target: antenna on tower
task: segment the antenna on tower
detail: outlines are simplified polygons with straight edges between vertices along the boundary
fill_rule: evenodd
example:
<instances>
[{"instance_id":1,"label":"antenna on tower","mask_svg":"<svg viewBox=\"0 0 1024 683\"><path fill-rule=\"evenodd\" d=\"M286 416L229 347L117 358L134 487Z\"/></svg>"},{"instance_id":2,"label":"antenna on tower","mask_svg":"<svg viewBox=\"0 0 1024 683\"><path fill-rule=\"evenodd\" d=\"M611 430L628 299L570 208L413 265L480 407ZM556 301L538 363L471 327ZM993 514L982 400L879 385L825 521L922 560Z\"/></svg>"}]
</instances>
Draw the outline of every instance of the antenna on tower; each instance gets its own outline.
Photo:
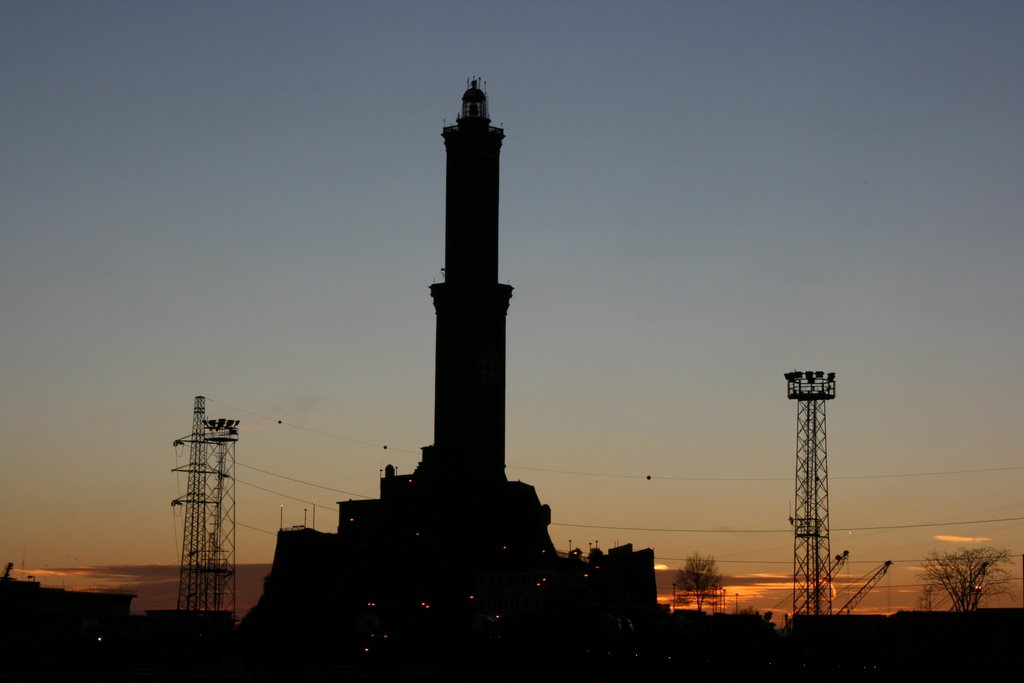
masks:
<instances>
[{"instance_id":1,"label":"antenna on tower","mask_svg":"<svg viewBox=\"0 0 1024 683\"><path fill-rule=\"evenodd\" d=\"M835 398L835 373L819 371L793 371L785 374L788 399L798 400L796 459L795 505L789 521L794 527L793 614L815 615L831 614L831 581L832 577L829 528L826 421L825 402Z\"/></svg>"},{"instance_id":2,"label":"antenna on tower","mask_svg":"<svg viewBox=\"0 0 1024 683\"><path fill-rule=\"evenodd\" d=\"M206 419L204 396L195 396L192 433L174 441L175 446L190 445L189 463L171 471L187 473L188 479L186 495L172 501L172 506L185 506L185 516L177 607L178 611L196 614L203 612L226 612L234 619L235 603L235 497L234 491L235 445L238 439L238 420L224 419Z\"/></svg>"}]
</instances>

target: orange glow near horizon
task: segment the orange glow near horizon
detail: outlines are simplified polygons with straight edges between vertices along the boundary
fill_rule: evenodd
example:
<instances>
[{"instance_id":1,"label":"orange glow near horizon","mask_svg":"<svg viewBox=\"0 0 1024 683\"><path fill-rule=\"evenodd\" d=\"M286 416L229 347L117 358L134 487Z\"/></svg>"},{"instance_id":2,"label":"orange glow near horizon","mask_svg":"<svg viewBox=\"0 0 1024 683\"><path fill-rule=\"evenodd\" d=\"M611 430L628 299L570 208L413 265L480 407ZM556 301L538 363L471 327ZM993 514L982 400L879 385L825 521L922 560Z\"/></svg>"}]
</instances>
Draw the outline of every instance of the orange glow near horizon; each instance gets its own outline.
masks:
<instances>
[{"instance_id":1,"label":"orange glow near horizon","mask_svg":"<svg viewBox=\"0 0 1024 683\"><path fill-rule=\"evenodd\" d=\"M12 568L12 575L18 575L21 580L34 580L45 585L54 585L53 581L80 587L87 585L104 586L136 582L148 577L151 582L161 582L169 572L177 582L179 567L175 565L118 565L116 566L84 566L48 568Z\"/></svg>"}]
</instances>

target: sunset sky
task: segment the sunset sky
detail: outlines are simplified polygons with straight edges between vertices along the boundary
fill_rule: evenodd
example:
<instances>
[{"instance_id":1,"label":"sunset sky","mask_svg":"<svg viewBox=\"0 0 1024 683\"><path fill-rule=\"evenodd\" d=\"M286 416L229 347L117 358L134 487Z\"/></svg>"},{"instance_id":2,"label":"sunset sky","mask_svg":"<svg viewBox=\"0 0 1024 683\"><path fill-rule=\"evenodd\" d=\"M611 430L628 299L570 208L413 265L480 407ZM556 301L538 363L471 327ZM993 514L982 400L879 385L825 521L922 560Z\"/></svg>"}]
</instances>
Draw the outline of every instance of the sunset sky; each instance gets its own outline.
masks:
<instances>
[{"instance_id":1,"label":"sunset sky","mask_svg":"<svg viewBox=\"0 0 1024 683\"><path fill-rule=\"evenodd\" d=\"M454 121L468 76L485 79L493 123L502 126L500 274L515 288L508 315L506 473L532 485L552 510L551 538L560 550L627 543L654 548L659 563L675 569L694 551L715 556L740 608L789 609L797 404L786 399L784 373L797 368L837 372L837 398L827 406L832 552L851 551L844 578L855 582L889 559L896 564L864 604L875 610L915 609L921 592L916 565L928 552L981 544L1009 549L1019 606L1024 534L1024 398L1024 2L744 2L92 2L7 0L0 4L0 554L1 561L57 585L102 579L129 586L179 562L182 533L183 452L171 443L191 430L193 398L207 396L209 416L242 420L237 452L237 561L269 564L279 524L334 529L338 500L377 496L379 471L389 463L409 473L432 438L434 313L428 289L444 267L444 152L440 130Z\"/></svg>"}]
</instances>

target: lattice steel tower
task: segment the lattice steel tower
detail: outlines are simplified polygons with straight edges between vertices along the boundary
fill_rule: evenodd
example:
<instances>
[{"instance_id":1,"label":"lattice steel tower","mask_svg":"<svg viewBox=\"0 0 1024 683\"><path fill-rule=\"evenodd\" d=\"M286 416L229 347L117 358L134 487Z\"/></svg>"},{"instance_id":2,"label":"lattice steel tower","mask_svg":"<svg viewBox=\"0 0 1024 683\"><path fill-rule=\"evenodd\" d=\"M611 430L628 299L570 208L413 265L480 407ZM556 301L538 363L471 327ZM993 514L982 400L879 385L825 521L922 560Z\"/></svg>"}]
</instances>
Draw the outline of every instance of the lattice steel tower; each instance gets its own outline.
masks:
<instances>
[{"instance_id":1,"label":"lattice steel tower","mask_svg":"<svg viewBox=\"0 0 1024 683\"><path fill-rule=\"evenodd\" d=\"M177 610L191 612L214 611L235 612L235 495L234 491L235 445L238 439L238 420L207 419L205 413L205 397L198 395L195 399L192 434L174 441L175 446L191 445L189 463L172 471L188 473L187 494L171 502L173 506L184 505L185 514Z\"/></svg>"},{"instance_id":2,"label":"lattice steel tower","mask_svg":"<svg viewBox=\"0 0 1024 683\"><path fill-rule=\"evenodd\" d=\"M795 371L784 374L788 385L788 398L798 401L797 424L795 506L790 522L794 526L793 614L818 615L831 613L831 584L827 462L826 417L825 402L835 398L835 373L818 371Z\"/></svg>"}]
</instances>

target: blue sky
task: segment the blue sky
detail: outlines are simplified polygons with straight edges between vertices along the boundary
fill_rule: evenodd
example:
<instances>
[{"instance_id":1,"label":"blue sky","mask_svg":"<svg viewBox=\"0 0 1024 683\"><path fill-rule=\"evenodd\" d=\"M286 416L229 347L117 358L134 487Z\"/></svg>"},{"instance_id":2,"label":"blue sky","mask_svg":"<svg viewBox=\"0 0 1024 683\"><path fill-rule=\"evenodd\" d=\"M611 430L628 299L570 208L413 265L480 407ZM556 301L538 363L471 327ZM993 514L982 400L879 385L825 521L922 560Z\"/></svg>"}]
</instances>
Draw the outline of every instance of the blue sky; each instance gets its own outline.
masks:
<instances>
[{"instance_id":1,"label":"blue sky","mask_svg":"<svg viewBox=\"0 0 1024 683\"><path fill-rule=\"evenodd\" d=\"M169 502L180 494L173 440L190 431L193 396L208 396L210 416L243 419L238 474L239 560L268 562L280 516L297 525L316 503L318 529L333 528L330 507L351 492L375 497L379 469L389 462L409 472L432 437L434 315L427 288L443 268L443 124L453 122L468 76L486 80L493 122L503 126L500 273L515 289L508 317L508 476L532 483L552 510L554 544L634 542L676 566L693 551L715 554L728 572L789 569L796 405L786 400L783 373L796 368L837 371L839 396L829 407L830 512L835 550L848 547L863 571L892 558L894 585L913 585L912 563L953 536L1024 552L1020 438L1024 273L1023 6L1014 2L643 2L637 3L19 2L0 5L0 235L0 367L1 557L27 567L177 562L181 539Z\"/></svg>"}]
</instances>

